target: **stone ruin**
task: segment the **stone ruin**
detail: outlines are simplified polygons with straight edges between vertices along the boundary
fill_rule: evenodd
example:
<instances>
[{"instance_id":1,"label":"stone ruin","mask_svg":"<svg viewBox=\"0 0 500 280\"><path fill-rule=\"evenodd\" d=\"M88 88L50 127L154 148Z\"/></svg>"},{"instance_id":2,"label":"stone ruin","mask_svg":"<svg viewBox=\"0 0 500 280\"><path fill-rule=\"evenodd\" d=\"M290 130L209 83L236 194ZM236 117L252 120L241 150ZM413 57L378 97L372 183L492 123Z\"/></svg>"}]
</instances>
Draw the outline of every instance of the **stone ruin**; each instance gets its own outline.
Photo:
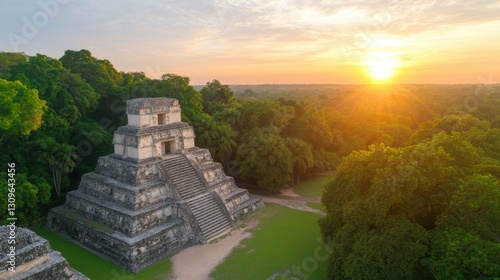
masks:
<instances>
[{"instance_id":1,"label":"stone ruin","mask_svg":"<svg viewBox=\"0 0 500 280\"><path fill-rule=\"evenodd\" d=\"M243 215L263 206L262 200L250 197L248 191L237 187L233 178L226 176L220 163L214 163L209 150L196 147L194 143L195 134L192 127L181 121L181 110L178 100L166 98L140 98L127 101L128 125L118 128L113 137L114 154L99 158L95 171L83 175L78 189L67 194L65 205L50 210L48 218L48 227L98 255L115 263L131 271L137 272L164 257L194 244L203 243L224 235L234 228L236 219Z\"/></svg>"},{"instance_id":2,"label":"stone ruin","mask_svg":"<svg viewBox=\"0 0 500 280\"><path fill-rule=\"evenodd\" d=\"M43 239L30 230L25 228L15 228L15 244L9 244L7 241L11 235L11 229L6 226L0 226L0 241L1 239L0 251L2 254L0 258L0 279L19 280L23 279L36 280L55 279L86 280L90 279L77 271L71 268L65 259L59 252L52 250L47 240ZM10 260L9 251L10 246L15 246L15 250L13 255L15 259L15 271L9 271L8 269L10 266L8 262Z\"/></svg>"}]
</instances>

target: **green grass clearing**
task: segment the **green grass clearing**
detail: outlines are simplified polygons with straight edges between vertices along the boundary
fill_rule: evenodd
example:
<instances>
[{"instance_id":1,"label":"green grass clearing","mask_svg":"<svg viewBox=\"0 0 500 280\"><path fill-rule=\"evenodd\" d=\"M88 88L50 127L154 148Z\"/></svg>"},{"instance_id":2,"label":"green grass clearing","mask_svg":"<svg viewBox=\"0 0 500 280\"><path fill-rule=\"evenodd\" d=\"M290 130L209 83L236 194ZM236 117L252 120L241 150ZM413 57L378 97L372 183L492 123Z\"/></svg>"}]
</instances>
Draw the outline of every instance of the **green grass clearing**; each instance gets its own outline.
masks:
<instances>
[{"instance_id":1,"label":"green grass clearing","mask_svg":"<svg viewBox=\"0 0 500 280\"><path fill-rule=\"evenodd\" d=\"M163 280L172 278L172 264L170 258L165 258L138 273L127 272L122 268L110 262L99 257L79 246L42 227L31 229L44 238L48 240L53 250L59 251L72 267L93 280L125 280L154 279Z\"/></svg>"},{"instance_id":2,"label":"green grass clearing","mask_svg":"<svg viewBox=\"0 0 500 280\"><path fill-rule=\"evenodd\" d=\"M312 279L326 279L326 251L319 242L320 234L318 223L319 216L313 213L296 210L268 203L266 207L254 213L250 214L248 218L254 218L259 220L259 225L251 230L252 237L244 240L233 251L227 259L212 272L211 277L216 280L231 279L267 279L277 272L282 276L275 279L290 279L283 275L305 278L300 273Z\"/></svg>"},{"instance_id":3,"label":"green grass clearing","mask_svg":"<svg viewBox=\"0 0 500 280\"><path fill-rule=\"evenodd\" d=\"M327 175L321 174L323 175L317 175L312 177L306 178L300 183L294 187L294 191L299 195L308 197L313 198L320 199L325 185L333 180L333 175Z\"/></svg>"}]
</instances>

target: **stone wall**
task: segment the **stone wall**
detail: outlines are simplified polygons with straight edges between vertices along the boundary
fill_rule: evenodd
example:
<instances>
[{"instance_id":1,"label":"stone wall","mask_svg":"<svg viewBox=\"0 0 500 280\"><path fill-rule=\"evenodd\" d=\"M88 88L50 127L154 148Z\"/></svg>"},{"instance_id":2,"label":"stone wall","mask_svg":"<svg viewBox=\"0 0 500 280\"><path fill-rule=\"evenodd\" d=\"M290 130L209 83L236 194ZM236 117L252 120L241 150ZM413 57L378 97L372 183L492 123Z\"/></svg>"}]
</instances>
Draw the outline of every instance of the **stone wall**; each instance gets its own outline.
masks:
<instances>
[{"instance_id":1,"label":"stone wall","mask_svg":"<svg viewBox=\"0 0 500 280\"><path fill-rule=\"evenodd\" d=\"M18 280L22 279L33 280L60 279L79 280L89 280L84 275L71 268L67 262L59 252L52 251L48 241L37 235L29 229L23 228L15 228L15 244L12 245L7 243L8 237L11 231L8 226L0 226L0 249L2 253L2 258L0 258L0 271L5 270L7 271L0 273L0 279ZM15 273L6 269L10 266L7 262L8 258L7 254L10 246L15 246Z\"/></svg>"},{"instance_id":2,"label":"stone wall","mask_svg":"<svg viewBox=\"0 0 500 280\"><path fill-rule=\"evenodd\" d=\"M166 224L152 228L148 231L133 237L128 236L120 232L107 228L94 226L87 221L78 219L71 212L67 212L63 207L50 212L47 222L51 229L67 237L101 257L117 264L131 271L136 272L167 256L195 243L192 239L193 234L185 234L192 231L182 218L176 218L171 220ZM184 211L175 206L173 210L177 216Z\"/></svg>"}]
</instances>

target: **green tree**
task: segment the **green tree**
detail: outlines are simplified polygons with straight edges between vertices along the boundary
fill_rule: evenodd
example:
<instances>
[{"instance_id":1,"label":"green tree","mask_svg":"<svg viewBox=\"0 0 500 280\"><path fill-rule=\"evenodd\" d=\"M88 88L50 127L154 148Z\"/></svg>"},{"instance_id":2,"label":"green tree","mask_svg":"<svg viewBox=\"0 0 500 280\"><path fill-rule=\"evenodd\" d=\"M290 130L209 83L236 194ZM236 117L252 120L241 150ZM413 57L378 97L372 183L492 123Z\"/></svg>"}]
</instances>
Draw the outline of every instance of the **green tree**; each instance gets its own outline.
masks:
<instances>
[{"instance_id":1,"label":"green tree","mask_svg":"<svg viewBox=\"0 0 500 280\"><path fill-rule=\"evenodd\" d=\"M38 154L38 158L48 164L53 179L54 187L56 194L60 197L61 191L61 185L63 177L67 174L73 171L77 157L74 146L64 143L57 143L53 138L49 137L48 138L42 139L37 140L36 142L40 148L40 152Z\"/></svg>"},{"instance_id":2,"label":"green tree","mask_svg":"<svg viewBox=\"0 0 500 280\"><path fill-rule=\"evenodd\" d=\"M225 123L231 126L234 126L239 118L240 118L241 114L239 109L241 108L241 104L237 103L234 103L229 106L219 111L215 112L212 116L215 121L221 123Z\"/></svg>"},{"instance_id":3,"label":"green tree","mask_svg":"<svg viewBox=\"0 0 500 280\"><path fill-rule=\"evenodd\" d=\"M196 144L201 147L208 148L214 157L214 160L223 164L223 166L227 166L227 164L231 158L236 147L236 144L235 140L236 134L229 125L216 123L210 116L205 117L205 118L197 120L194 124L196 136Z\"/></svg>"},{"instance_id":4,"label":"green tree","mask_svg":"<svg viewBox=\"0 0 500 280\"><path fill-rule=\"evenodd\" d=\"M449 229L436 232L433 238L433 246L431 256L427 263L431 270L435 279L439 280L452 279L462 280L469 279L496 279L500 273L500 246L498 242L494 242L482 239L478 234L459 228L449 228Z\"/></svg>"},{"instance_id":5,"label":"green tree","mask_svg":"<svg viewBox=\"0 0 500 280\"><path fill-rule=\"evenodd\" d=\"M293 168L292 177L292 187L296 182L296 184L300 183L300 176L302 176L306 173L307 169L313 167L314 163L312 150L312 146L304 141L300 139L296 138L285 138L285 142L288 149L292 155L292 164Z\"/></svg>"},{"instance_id":6,"label":"green tree","mask_svg":"<svg viewBox=\"0 0 500 280\"><path fill-rule=\"evenodd\" d=\"M233 93L228 85L223 85L217 80L215 79L210 82L207 82L205 86L200 90L203 102L203 106L206 113L212 114L222 107L232 102L233 98Z\"/></svg>"},{"instance_id":7,"label":"green tree","mask_svg":"<svg viewBox=\"0 0 500 280\"><path fill-rule=\"evenodd\" d=\"M467 131L471 129L480 129L486 131L490 128L490 123L485 120L481 120L469 114L459 115L454 114L450 114L445 116L441 118L438 118L433 121L425 122L421 124L419 130L414 133L411 137L411 143L416 143L430 140L436 134L440 132L451 133L454 131L457 132L463 132Z\"/></svg>"},{"instance_id":8,"label":"green tree","mask_svg":"<svg viewBox=\"0 0 500 280\"><path fill-rule=\"evenodd\" d=\"M121 84L123 80L121 75L108 60L101 60L93 57L90 51L83 49L79 51L66 50L63 56L59 59L64 67L68 69L72 72L78 74L94 88L101 96L105 96L115 91L117 86Z\"/></svg>"},{"instance_id":9,"label":"green tree","mask_svg":"<svg viewBox=\"0 0 500 280\"><path fill-rule=\"evenodd\" d=\"M42 117L47 108L45 101L39 99L37 90L29 89L20 82L19 81L11 82L1 79L0 80L0 131L2 132L2 136L0 136L0 143L5 136L28 135L31 131L36 130L42 125Z\"/></svg>"},{"instance_id":10,"label":"green tree","mask_svg":"<svg viewBox=\"0 0 500 280\"><path fill-rule=\"evenodd\" d=\"M50 201L51 195L50 190L50 186L43 178L35 177L28 178L27 174L23 173L16 173L15 176L16 183L14 192L16 201L15 205L16 207L15 212L18 224L25 225L32 224L38 221L42 214L45 206L47 206ZM8 215L7 210L6 212L8 202L7 200L9 185L8 187L7 173L3 172L0 172L0 193L1 200L0 201L0 209L2 209L0 216L1 224L6 224Z\"/></svg>"},{"instance_id":11,"label":"green tree","mask_svg":"<svg viewBox=\"0 0 500 280\"><path fill-rule=\"evenodd\" d=\"M319 149L313 149L312 152L314 164L313 163L313 168L317 171L323 172L327 171L331 171L335 170L337 165L341 162L341 158L335 153L327 151L324 151L326 150L321 148Z\"/></svg>"},{"instance_id":12,"label":"green tree","mask_svg":"<svg viewBox=\"0 0 500 280\"><path fill-rule=\"evenodd\" d=\"M412 134L412 132L410 128L402 124L387 124L380 127L380 130L384 133L388 135L392 138L392 145L390 146L397 147L403 147L407 145Z\"/></svg>"},{"instance_id":13,"label":"green tree","mask_svg":"<svg viewBox=\"0 0 500 280\"><path fill-rule=\"evenodd\" d=\"M239 109L240 115L234 126L239 133L244 134L254 128L264 128L270 126L276 127L281 132L294 115L294 111L293 107L287 106L283 106L277 101L260 100L262 101L240 100L241 106Z\"/></svg>"},{"instance_id":14,"label":"green tree","mask_svg":"<svg viewBox=\"0 0 500 280\"><path fill-rule=\"evenodd\" d=\"M474 110L473 115L478 118L481 119L490 121L491 125L496 128L500 128L500 96L497 95L496 98L494 97L489 98L481 102L476 110Z\"/></svg>"},{"instance_id":15,"label":"green tree","mask_svg":"<svg viewBox=\"0 0 500 280\"><path fill-rule=\"evenodd\" d=\"M282 135L289 137L294 137L302 139L316 148L326 148L331 145L333 141L333 137L323 112L316 109L316 107L309 104L302 103L301 106L295 107L294 110L296 113L294 117L288 122L283 131Z\"/></svg>"},{"instance_id":16,"label":"green tree","mask_svg":"<svg viewBox=\"0 0 500 280\"><path fill-rule=\"evenodd\" d=\"M161 79L160 96L168 97L178 99L180 104L183 108L182 112L183 116L186 120L194 120L200 116L203 112L202 98L200 93L197 91L189 84L190 80L189 78L173 74L164 74Z\"/></svg>"},{"instance_id":17,"label":"green tree","mask_svg":"<svg viewBox=\"0 0 500 280\"><path fill-rule=\"evenodd\" d=\"M498 179L489 174L483 175L476 174L478 168L484 161L493 161L481 155L481 149L472 145L480 130L468 129L463 132L439 133L430 141L403 148L389 148L382 145L371 146L368 151L358 151L345 158L337 168L333 183L327 186L322 198L328 214L320 222L323 237L334 249L329 262L328 274L331 279L365 279L371 276L377 279L418 279L435 277L439 279L471 279L496 272L498 251L496 243L499 239L499 194ZM476 258L464 262L463 258L469 254ZM448 256L447 251L455 252Z\"/></svg>"},{"instance_id":18,"label":"green tree","mask_svg":"<svg viewBox=\"0 0 500 280\"><path fill-rule=\"evenodd\" d=\"M433 235L430 257L424 260L436 279L493 279L500 274L500 218L500 187L498 179L490 175L484 175L474 174L458 186L453 193L449 202L443 212L439 215L436 223L437 227Z\"/></svg>"},{"instance_id":19,"label":"green tree","mask_svg":"<svg viewBox=\"0 0 500 280\"><path fill-rule=\"evenodd\" d=\"M28 58L26 54L22 53L13 53L1 52L0 50L0 79L2 78L7 80L11 80L12 75L11 68L16 65L26 62Z\"/></svg>"},{"instance_id":20,"label":"green tree","mask_svg":"<svg viewBox=\"0 0 500 280\"><path fill-rule=\"evenodd\" d=\"M291 175L293 170L292 161L292 155L288 149L284 140L279 134L279 130L274 127L268 127L264 128L254 128L243 137L243 141L239 146L237 152L237 160L240 165L240 176L245 179L253 181L257 183L259 187L275 192L280 190L285 184L291 181Z\"/></svg>"}]
</instances>

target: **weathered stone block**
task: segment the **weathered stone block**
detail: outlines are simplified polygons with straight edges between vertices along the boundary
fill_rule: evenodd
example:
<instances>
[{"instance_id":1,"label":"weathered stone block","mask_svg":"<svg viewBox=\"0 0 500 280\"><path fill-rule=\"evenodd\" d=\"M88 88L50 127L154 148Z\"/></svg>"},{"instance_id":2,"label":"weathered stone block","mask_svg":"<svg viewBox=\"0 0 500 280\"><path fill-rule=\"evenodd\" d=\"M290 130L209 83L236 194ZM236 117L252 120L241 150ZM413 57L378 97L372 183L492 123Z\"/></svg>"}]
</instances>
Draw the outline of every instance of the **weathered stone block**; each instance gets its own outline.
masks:
<instances>
[{"instance_id":1,"label":"weathered stone block","mask_svg":"<svg viewBox=\"0 0 500 280\"><path fill-rule=\"evenodd\" d=\"M0 279L6 279L19 280L23 279L30 280L60 279L79 280L89 280L84 275L69 267L67 261L63 258L59 252L52 251L48 241L37 235L29 229L19 227L15 229L16 237L14 247L15 245L15 272L9 271L7 260L9 258L6 254L0 258L0 271L7 270L0 274ZM6 241L10 233L10 229L6 226L0 226L0 240ZM7 252L6 244L10 246L7 242L2 242L0 246L2 253Z\"/></svg>"}]
</instances>

